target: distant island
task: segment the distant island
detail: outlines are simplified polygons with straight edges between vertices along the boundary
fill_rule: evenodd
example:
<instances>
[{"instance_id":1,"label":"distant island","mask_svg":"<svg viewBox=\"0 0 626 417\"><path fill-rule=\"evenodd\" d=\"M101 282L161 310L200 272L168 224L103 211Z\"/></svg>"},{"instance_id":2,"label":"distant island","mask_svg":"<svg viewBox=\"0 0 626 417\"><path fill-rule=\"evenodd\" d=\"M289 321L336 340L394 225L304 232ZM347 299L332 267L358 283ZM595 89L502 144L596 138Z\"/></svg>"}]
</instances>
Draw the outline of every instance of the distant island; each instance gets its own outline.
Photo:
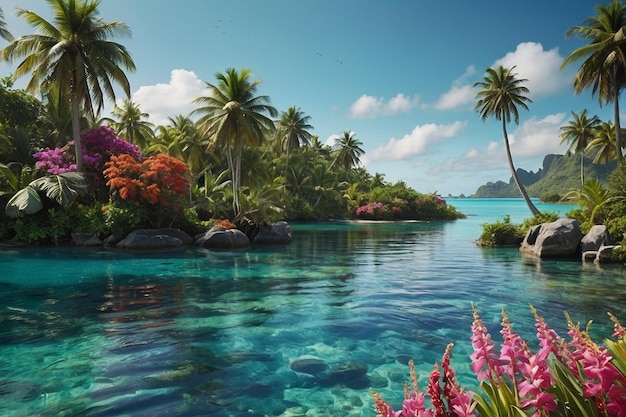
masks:
<instances>
[{"instance_id":1,"label":"distant island","mask_svg":"<svg viewBox=\"0 0 626 417\"><path fill-rule=\"evenodd\" d=\"M518 177L524 185L530 197L537 198L547 195L562 196L571 190L580 189L580 161L579 156L550 154L545 156L542 166L536 173L519 168L517 170ZM511 176L508 183L500 180L479 186L472 197L479 198L515 198L521 196ZM615 161L605 164L594 164L591 159L585 158L585 178L597 178L602 184L606 184L610 175L616 167Z\"/></svg>"}]
</instances>

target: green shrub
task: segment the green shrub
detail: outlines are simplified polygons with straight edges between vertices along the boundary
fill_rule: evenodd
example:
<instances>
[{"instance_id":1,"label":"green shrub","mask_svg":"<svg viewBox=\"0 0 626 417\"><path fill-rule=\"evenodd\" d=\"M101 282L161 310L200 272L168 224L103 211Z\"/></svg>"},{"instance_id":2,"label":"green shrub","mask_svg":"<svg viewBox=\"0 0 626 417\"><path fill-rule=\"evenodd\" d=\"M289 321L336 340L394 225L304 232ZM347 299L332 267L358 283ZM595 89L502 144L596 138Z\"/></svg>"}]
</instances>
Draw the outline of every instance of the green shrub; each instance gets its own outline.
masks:
<instances>
[{"instance_id":1,"label":"green shrub","mask_svg":"<svg viewBox=\"0 0 626 417\"><path fill-rule=\"evenodd\" d=\"M504 216L502 221L497 221L494 223L488 223L482 224L483 231L476 243L480 246L488 247L501 246L511 246L518 245L524 236L521 226L512 223L509 215Z\"/></svg>"},{"instance_id":2,"label":"green shrub","mask_svg":"<svg viewBox=\"0 0 626 417\"><path fill-rule=\"evenodd\" d=\"M561 200L561 196L559 194L555 193L545 192L547 193L543 193L540 197L540 202L551 203L555 203L560 201Z\"/></svg>"}]
</instances>

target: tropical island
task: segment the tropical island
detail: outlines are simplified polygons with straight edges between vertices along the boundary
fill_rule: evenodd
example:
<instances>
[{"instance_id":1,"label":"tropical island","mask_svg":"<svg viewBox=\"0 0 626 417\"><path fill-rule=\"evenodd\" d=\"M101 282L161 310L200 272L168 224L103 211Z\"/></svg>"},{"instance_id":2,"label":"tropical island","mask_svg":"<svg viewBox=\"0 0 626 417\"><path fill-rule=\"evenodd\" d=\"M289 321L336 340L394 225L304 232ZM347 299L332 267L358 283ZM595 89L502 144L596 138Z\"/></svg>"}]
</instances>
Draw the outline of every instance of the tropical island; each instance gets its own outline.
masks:
<instances>
[{"instance_id":1,"label":"tropical island","mask_svg":"<svg viewBox=\"0 0 626 417\"><path fill-rule=\"evenodd\" d=\"M382 173L370 174L359 164L363 151L354 131L344 130L335 147L323 145L313 133L310 117L295 105L282 112L272 106L268 95L259 95L260 81L253 79L251 70L228 68L205 85L209 95L197 97L194 114L172 116L168 126L153 126L138 106L129 99L130 87L125 72L134 70L134 62L124 46L108 38L128 34L128 28L121 22L106 23L97 18L98 1L49 0L56 20L51 24L33 11L20 10L19 14L39 32L14 40L0 18L0 35L10 43L0 52L1 59L18 64L11 78L4 78L0 86L0 191L4 212L0 213L0 240L23 245L58 245L70 242L74 233L86 233L101 239L118 239L138 229L174 229L196 234L215 227L239 231L253 238L258 230L281 220L363 219L368 220L452 220L463 216L435 192L421 193L401 182L387 183ZM413 390L406 385L402 411L396 413L377 392L372 392L379 416L543 416L554 415L621 416L626 414L626 331L613 314L614 336L601 346L567 316L571 343L559 338L532 306L540 349L535 352L513 330L506 311L502 309L502 349L498 352L477 309L473 306L471 367L481 382L475 395L462 388L450 363L451 343L432 372L427 391L431 403L424 403L425 393L419 390L413 361L409 362ZM624 86L626 5L614 0L607 6L597 6L598 16L590 18L587 26L576 26L570 31L591 43L568 56L562 65L583 61L573 85L577 93L590 89L602 102L615 104L615 122L603 122L585 111L573 113L574 119L561 130L572 154L580 154L580 188L565 192L559 199L578 203L582 209L570 214L585 230L604 224L613 241L622 242L626 231L626 176L618 100ZM487 68L483 82L478 82L475 109L484 121L493 117L501 124L513 181L536 223L550 216L537 210L513 164L506 124L519 121L519 109L528 109L526 81L517 77L514 66ZM292 369L315 376L331 369L333 380L366 374L368 367L348 362L333 367L312 358L291 362ZM599 148L597 159L617 162L605 186L597 178L585 178L585 150ZM198 366L187 363L172 373L158 375L149 382L164 383L198 373ZM106 119L99 117L106 98L115 102L117 86L127 95ZM12 88L14 79L31 76L25 90ZM111 298L130 289L111 286ZM154 287L131 287L131 291L158 292ZM250 357L233 355L230 363L246 362ZM265 386L253 384L254 394L262 397ZM135 341L129 347L142 349L143 340ZM90 296L71 293L65 300ZM122 308L107 302L101 309ZM16 314L28 314L26 309L12 308ZM486 228L493 237L500 232Z\"/></svg>"}]
</instances>

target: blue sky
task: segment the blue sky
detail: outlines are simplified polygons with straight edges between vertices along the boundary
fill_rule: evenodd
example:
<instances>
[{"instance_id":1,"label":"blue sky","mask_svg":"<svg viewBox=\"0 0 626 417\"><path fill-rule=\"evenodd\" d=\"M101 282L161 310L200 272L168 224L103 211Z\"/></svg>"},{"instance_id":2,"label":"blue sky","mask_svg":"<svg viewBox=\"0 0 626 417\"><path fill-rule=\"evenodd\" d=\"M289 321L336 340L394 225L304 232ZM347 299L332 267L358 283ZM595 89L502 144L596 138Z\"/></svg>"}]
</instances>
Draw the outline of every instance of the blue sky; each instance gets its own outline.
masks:
<instances>
[{"instance_id":1,"label":"blue sky","mask_svg":"<svg viewBox=\"0 0 626 417\"><path fill-rule=\"evenodd\" d=\"M567 146L560 144L559 127L567 123L572 114L585 108L607 121L612 119L612 107L600 108L589 91L575 97L571 84L576 66L560 71L561 60L583 44L581 40L564 36L569 28L595 14L595 1L571 0L478 0L358 0L287 0L222 2L210 0L101 0L100 15L106 21L121 20L131 28L132 37L117 39L130 50L138 69L129 75L133 98L156 124L166 124L168 116L187 115L195 108L191 100L207 94L203 83L215 81L215 74L230 68L251 68L255 79L263 80L257 93L268 96L279 112L295 105L311 117L314 133L329 143L344 130L352 130L364 146L363 162L368 171L384 173L386 181L402 180L418 191L470 195L484 182L510 179L500 123L493 119L483 122L473 108L475 101L474 83L483 79L485 69L494 65L516 66L519 77L527 79L532 102L520 115L520 125L508 125L515 167L538 171L546 154L566 152ZM42 0L3 0L2 7L9 30L17 37L34 31L16 16L16 5L50 18L48 3ZM0 64L0 76L9 75L13 68L5 63ZM15 84L24 87L26 78Z\"/></svg>"}]
</instances>

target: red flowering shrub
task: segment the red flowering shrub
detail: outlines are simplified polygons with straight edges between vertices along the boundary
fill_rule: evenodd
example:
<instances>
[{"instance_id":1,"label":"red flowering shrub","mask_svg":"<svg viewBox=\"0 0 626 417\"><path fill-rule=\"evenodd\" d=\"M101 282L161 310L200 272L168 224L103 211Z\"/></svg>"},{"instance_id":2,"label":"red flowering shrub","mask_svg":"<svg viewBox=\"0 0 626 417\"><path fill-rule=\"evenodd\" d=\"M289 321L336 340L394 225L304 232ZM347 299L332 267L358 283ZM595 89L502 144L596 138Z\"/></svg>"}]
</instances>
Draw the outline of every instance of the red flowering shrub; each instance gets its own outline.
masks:
<instances>
[{"instance_id":1,"label":"red flowering shrub","mask_svg":"<svg viewBox=\"0 0 626 417\"><path fill-rule=\"evenodd\" d=\"M145 218L136 222L135 227L141 225L142 221L149 223L148 226L159 227L166 222L170 222L182 214L183 208L182 203L189 190L188 170L185 163L175 158L161 154L140 161L129 154L111 155L103 173L110 191L110 202L116 208L124 208L128 210L130 206L141 207L145 210ZM115 213L120 210L112 210L111 213Z\"/></svg>"}]
</instances>

